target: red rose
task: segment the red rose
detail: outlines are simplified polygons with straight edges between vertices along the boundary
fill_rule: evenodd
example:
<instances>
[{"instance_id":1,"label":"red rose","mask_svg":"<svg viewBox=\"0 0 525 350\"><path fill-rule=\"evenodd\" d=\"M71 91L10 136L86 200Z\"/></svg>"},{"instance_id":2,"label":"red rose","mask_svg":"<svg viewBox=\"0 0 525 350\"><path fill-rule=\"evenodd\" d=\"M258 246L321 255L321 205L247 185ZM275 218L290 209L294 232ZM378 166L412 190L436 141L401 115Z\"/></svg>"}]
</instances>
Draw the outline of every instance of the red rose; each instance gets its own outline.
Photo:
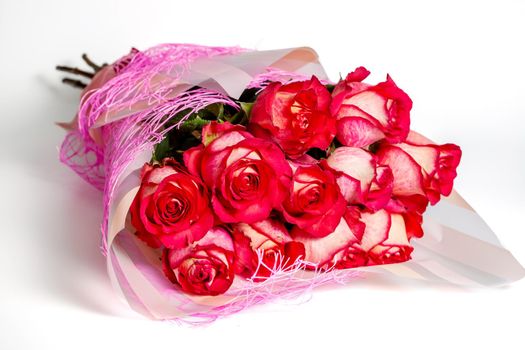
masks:
<instances>
[{"instance_id":1,"label":"red rose","mask_svg":"<svg viewBox=\"0 0 525 350\"><path fill-rule=\"evenodd\" d=\"M391 210L402 212L409 210L414 210L422 214L428 203L434 204L438 202L441 195L448 195L452 192L453 181L457 174L456 170L461 158L461 150L458 146L451 144L437 145L415 133L411 132L406 142L393 145L387 144L380 145L377 154L379 162L390 167L394 175L393 190L393 198L389 205Z\"/></svg>"},{"instance_id":2,"label":"red rose","mask_svg":"<svg viewBox=\"0 0 525 350\"><path fill-rule=\"evenodd\" d=\"M236 273L248 278L253 277L257 281L263 280L270 275L274 266L278 266L285 268L291 265L299 258L304 256L304 247L301 243L295 242L292 240L282 222L272 219L267 219L256 223L250 224L234 224L232 236L234 241L236 259L234 264ZM263 264L259 265L258 249L260 250Z\"/></svg>"},{"instance_id":3,"label":"red rose","mask_svg":"<svg viewBox=\"0 0 525 350\"><path fill-rule=\"evenodd\" d=\"M342 216L345 211L346 203L336 182L335 176L331 171L322 169L317 165L301 165L297 166L292 164L294 168L293 183L289 190L289 195L283 203L283 213L285 220L296 225L311 236L318 237L325 236L334 231L339 223Z\"/></svg>"},{"instance_id":4,"label":"red rose","mask_svg":"<svg viewBox=\"0 0 525 350\"><path fill-rule=\"evenodd\" d=\"M410 111L412 107L412 102L408 95L396 86L392 79L388 75L386 81L373 86L362 82L370 73L363 67L359 67L336 86L333 92L333 98L330 110L337 120L337 138L343 145L354 147L365 147L382 139L395 143L403 141L408 135L410 123Z\"/></svg>"},{"instance_id":5,"label":"red rose","mask_svg":"<svg viewBox=\"0 0 525 350\"><path fill-rule=\"evenodd\" d=\"M377 164L376 157L371 153L360 148L346 147L338 147L322 164L326 168L330 168L336 172L337 182L348 204L362 204L375 211L384 207L390 199L392 191L393 181L392 173L389 167Z\"/></svg>"},{"instance_id":6,"label":"red rose","mask_svg":"<svg viewBox=\"0 0 525 350\"><path fill-rule=\"evenodd\" d=\"M361 219L365 226L364 234L361 240L361 249L368 252L369 261L367 265L396 263L406 261L410 259L413 249L409 243L409 234L403 216L399 214L390 213L385 210L380 210L374 213L362 213Z\"/></svg>"},{"instance_id":7,"label":"red rose","mask_svg":"<svg viewBox=\"0 0 525 350\"><path fill-rule=\"evenodd\" d=\"M162 265L164 273L172 283L180 285L183 291L193 294L202 295L217 295L222 294L228 290L234 279L233 261L234 257L233 252L233 243L230 236L224 229L219 228L215 228L207 232L203 238L191 245L183 248L173 249L166 249L163 254Z\"/></svg>"},{"instance_id":8,"label":"red rose","mask_svg":"<svg viewBox=\"0 0 525 350\"><path fill-rule=\"evenodd\" d=\"M241 126L225 123L220 126L213 122L203 128L203 135L214 135L206 146L200 145L185 152L184 157L185 164L192 173L201 176L205 183L212 190L212 206L218 218L226 223L233 223L237 222L252 223L266 219L273 209L279 209L290 187L291 181L291 169L287 162L283 153L276 145L271 142L253 137Z\"/></svg>"},{"instance_id":9,"label":"red rose","mask_svg":"<svg viewBox=\"0 0 525 350\"><path fill-rule=\"evenodd\" d=\"M255 136L276 142L290 158L298 158L312 148L327 149L335 135L335 118L331 116L329 109L331 99L330 94L323 84L314 76L309 81L295 82L283 85L277 82L268 85L257 98L251 113L248 128Z\"/></svg>"},{"instance_id":10,"label":"red rose","mask_svg":"<svg viewBox=\"0 0 525 350\"><path fill-rule=\"evenodd\" d=\"M358 209L354 207L349 207L333 232L326 236L318 238L309 235L297 227L292 230L292 235L296 241L304 245L306 261L316 264L318 268L324 270L332 268L341 269L363 266L367 264L368 258L367 252L362 249L360 245L364 230L364 224L359 220L360 215Z\"/></svg>"},{"instance_id":11,"label":"red rose","mask_svg":"<svg viewBox=\"0 0 525 350\"><path fill-rule=\"evenodd\" d=\"M164 246L170 248L177 248L186 246L203 237L213 225L214 218L209 205L209 197L208 192L199 178L189 174L173 159L165 159L162 164L145 164L142 170L142 180L140 188L130 208L131 222L137 231L137 236L153 248Z\"/></svg>"},{"instance_id":12,"label":"red rose","mask_svg":"<svg viewBox=\"0 0 525 350\"><path fill-rule=\"evenodd\" d=\"M305 260L316 264L321 269L328 269L332 268L341 269L370 265L395 263L409 260L413 250L408 241L413 237L422 237L421 217L416 214L401 214L391 213L385 210L380 210L373 213L369 212L362 212L356 207L348 207L346 212L336 229L328 235L320 238L310 237L298 228L294 228L291 233L295 241L305 244Z\"/></svg>"}]
</instances>

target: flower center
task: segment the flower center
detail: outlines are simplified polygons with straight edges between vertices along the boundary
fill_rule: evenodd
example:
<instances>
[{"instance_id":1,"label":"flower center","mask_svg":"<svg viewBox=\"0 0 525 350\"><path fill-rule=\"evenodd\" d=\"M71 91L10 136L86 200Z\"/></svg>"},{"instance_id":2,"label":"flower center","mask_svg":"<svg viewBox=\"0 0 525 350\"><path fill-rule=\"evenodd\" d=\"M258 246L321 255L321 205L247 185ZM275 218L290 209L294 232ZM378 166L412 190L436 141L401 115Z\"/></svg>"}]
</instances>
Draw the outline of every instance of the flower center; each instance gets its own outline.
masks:
<instances>
[{"instance_id":1,"label":"flower center","mask_svg":"<svg viewBox=\"0 0 525 350\"><path fill-rule=\"evenodd\" d=\"M161 195L157 203L158 212L164 221L172 223L176 222L186 215L190 206L186 198L185 198L171 194L166 194L162 196Z\"/></svg>"},{"instance_id":2,"label":"flower center","mask_svg":"<svg viewBox=\"0 0 525 350\"><path fill-rule=\"evenodd\" d=\"M302 132L306 132L311 125L310 120L315 110L316 106L316 95L312 91L303 91L297 94L292 105L290 110L293 116L291 123L293 129Z\"/></svg>"},{"instance_id":3,"label":"flower center","mask_svg":"<svg viewBox=\"0 0 525 350\"><path fill-rule=\"evenodd\" d=\"M234 172L232 184L232 189L234 193L238 196L242 198L246 198L255 195L258 191L260 183L260 178L257 169L255 165L249 165L244 167L243 167Z\"/></svg>"},{"instance_id":4,"label":"flower center","mask_svg":"<svg viewBox=\"0 0 525 350\"><path fill-rule=\"evenodd\" d=\"M310 205L318 202L320 197L320 191L319 186L315 186L317 187L312 188L307 191L305 196L308 204Z\"/></svg>"},{"instance_id":5,"label":"flower center","mask_svg":"<svg viewBox=\"0 0 525 350\"><path fill-rule=\"evenodd\" d=\"M196 261L191 267L189 271L189 275L192 282L197 283L205 283L211 280L213 276L212 267L208 261Z\"/></svg>"},{"instance_id":6,"label":"flower center","mask_svg":"<svg viewBox=\"0 0 525 350\"><path fill-rule=\"evenodd\" d=\"M308 113L301 112L301 113L296 114L293 119L292 124L295 129L299 129L304 131L308 129L309 125L309 117Z\"/></svg>"},{"instance_id":7,"label":"flower center","mask_svg":"<svg viewBox=\"0 0 525 350\"><path fill-rule=\"evenodd\" d=\"M316 205L320 202L323 195L323 189L321 185L317 184L312 184L303 189L298 193L299 205L303 210L314 209Z\"/></svg>"},{"instance_id":8,"label":"flower center","mask_svg":"<svg viewBox=\"0 0 525 350\"><path fill-rule=\"evenodd\" d=\"M172 215L176 215L176 214L181 212L182 208L182 206L180 200L176 198L172 198L167 204L166 206L166 210L168 214Z\"/></svg>"}]
</instances>

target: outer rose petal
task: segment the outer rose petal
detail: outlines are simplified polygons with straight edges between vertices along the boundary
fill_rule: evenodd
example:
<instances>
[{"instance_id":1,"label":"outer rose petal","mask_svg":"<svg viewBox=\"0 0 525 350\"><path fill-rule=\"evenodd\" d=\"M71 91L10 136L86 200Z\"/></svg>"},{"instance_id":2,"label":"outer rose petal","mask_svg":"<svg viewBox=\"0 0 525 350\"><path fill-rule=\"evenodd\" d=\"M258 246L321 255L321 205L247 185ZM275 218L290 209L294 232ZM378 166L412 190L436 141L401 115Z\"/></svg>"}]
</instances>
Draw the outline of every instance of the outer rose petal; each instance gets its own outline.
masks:
<instances>
[{"instance_id":1,"label":"outer rose petal","mask_svg":"<svg viewBox=\"0 0 525 350\"><path fill-rule=\"evenodd\" d=\"M360 82L367 78L370 74L370 70L369 72L365 67L361 66L357 68L352 72L348 74L345 80L347 83L354 82Z\"/></svg>"},{"instance_id":2,"label":"outer rose petal","mask_svg":"<svg viewBox=\"0 0 525 350\"><path fill-rule=\"evenodd\" d=\"M350 204L361 203L363 195L361 191L361 185L360 181L353 178L345 174L338 174L336 181L346 202Z\"/></svg>"},{"instance_id":3,"label":"outer rose petal","mask_svg":"<svg viewBox=\"0 0 525 350\"><path fill-rule=\"evenodd\" d=\"M206 146L219 137L228 132L235 131L247 131L244 127L240 125L235 125L228 122L223 123L219 123L215 121L213 121L206 125L202 129L202 142L204 146Z\"/></svg>"},{"instance_id":4,"label":"outer rose petal","mask_svg":"<svg viewBox=\"0 0 525 350\"><path fill-rule=\"evenodd\" d=\"M393 183L392 194L399 203L398 208L390 207L391 209L403 211L407 209L423 212L426 208L427 202L426 194L424 188L424 181L420 166L413 158L401 149L393 145L382 145L376 155L380 164L388 166L391 170L393 175Z\"/></svg>"},{"instance_id":5,"label":"outer rose petal","mask_svg":"<svg viewBox=\"0 0 525 350\"><path fill-rule=\"evenodd\" d=\"M431 204L435 204L440 199L440 195L448 195L452 192L453 181L457 175L456 170L460 161L462 153L460 148L453 144L436 145L432 143L430 144L422 144L402 143L396 146L402 149L413 158L421 166L423 177L425 181L425 190ZM416 139L416 143L424 140L422 136L416 137L411 134L411 140Z\"/></svg>"},{"instance_id":6,"label":"outer rose petal","mask_svg":"<svg viewBox=\"0 0 525 350\"><path fill-rule=\"evenodd\" d=\"M284 255L287 260L285 263L285 266L290 266L294 263L299 259L304 259L305 257L305 249L304 245L300 242L294 241L290 241L284 244Z\"/></svg>"},{"instance_id":7,"label":"outer rose petal","mask_svg":"<svg viewBox=\"0 0 525 350\"><path fill-rule=\"evenodd\" d=\"M410 259L410 255L413 250L408 241L406 229L403 217L399 214L391 214L391 225L388 233L388 237L386 240L370 249L369 254L371 260L371 264L385 264L403 262Z\"/></svg>"},{"instance_id":8,"label":"outer rose petal","mask_svg":"<svg viewBox=\"0 0 525 350\"><path fill-rule=\"evenodd\" d=\"M202 162L202 156L204 147L202 144L191 148L187 150L183 153L183 160L186 167L191 174L196 176L200 176L200 165Z\"/></svg>"},{"instance_id":9,"label":"outer rose petal","mask_svg":"<svg viewBox=\"0 0 525 350\"><path fill-rule=\"evenodd\" d=\"M373 213L363 213L362 219L366 226L360 247L367 252L369 257L368 265L395 263L405 261L410 259L410 254L413 249L410 245L404 218L401 214L392 214L384 210Z\"/></svg>"},{"instance_id":10,"label":"outer rose petal","mask_svg":"<svg viewBox=\"0 0 525 350\"><path fill-rule=\"evenodd\" d=\"M367 200L365 204L370 210L376 211L385 207L389 201L391 197L393 189L393 184L394 178L391 169L387 166L376 166L376 176L372 182L367 196Z\"/></svg>"},{"instance_id":11,"label":"outer rose petal","mask_svg":"<svg viewBox=\"0 0 525 350\"><path fill-rule=\"evenodd\" d=\"M321 166L328 167L336 171L337 181L343 195L349 204L361 204L373 210L377 210L383 208L388 202L391 196L393 185L393 178L391 170L388 166L378 166L374 155L363 149L343 146L336 149L328 158L325 162L321 162Z\"/></svg>"},{"instance_id":12,"label":"outer rose petal","mask_svg":"<svg viewBox=\"0 0 525 350\"><path fill-rule=\"evenodd\" d=\"M423 135L416 132L412 130L410 130L409 134L405 142L414 145L428 145L435 144L435 142L434 142Z\"/></svg>"},{"instance_id":13,"label":"outer rose petal","mask_svg":"<svg viewBox=\"0 0 525 350\"><path fill-rule=\"evenodd\" d=\"M365 265L366 261L366 254L359 246L361 232L355 231L361 231L359 223L353 221L360 221L351 213L342 218L334 231L328 235L320 238L312 237L297 227L292 230L292 234L295 240L304 244L305 252L305 256L304 260L316 264L318 268L325 269L334 268L347 268Z\"/></svg>"},{"instance_id":14,"label":"outer rose petal","mask_svg":"<svg viewBox=\"0 0 525 350\"><path fill-rule=\"evenodd\" d=\"M375 142L384 138L385 136L381 129L368 120L358 117L343 117L337 120L337 139L343 144L352 147L365 147Z\"/></svg>"},{"instance_id":15,"label":"outer rose petal","mask_svg":"<svg viewBox=\"0 0 525 350\"><path fill-rule=\"evenodd\" d=\"M388 142L400 142L406 139L410 128L410 111L412 107L412 101L408 95L396 85L388 74L386 81L378 84L372 88L372 90L387 98L386 105L388 109L388 118L385 130Z\"/></svg>"},{"instance_id":16,"label":"outer rose petal","mask_svg":"<svg viewBox=\"0 0 525 350\"><path fill-rule=\"evenodd\" d=\"M424 233L421 225L423 220L422 215L416 212L410 212L402 214L405 224L406 231L408 240L412 238L422 238Z\"/></svg>"},{"instance_id":17,"label":"outer rose petal","mask_svg":"<svg viewBox=\"0 0 525 350\"><path fill-rule=\"evenodd\" d=\"M361 218L365 226L364 233L360 245L363 250L368 251L375 246L385 241L388 237L388 233L390 229L391 225L391 216L386 210L380 210L374 213L363 213Z\"/></svg>"},{"instance_id":18,"label":"outer rose petal","mask_svg":"<svg viewBox=\"0 0 525 350\"><path fill-rule=\"evenodd\" d=\"M361 186L361 193L367 192L371 183L375 176L375 161L373 155L363 149L350 147L339 147L329 156L326 162L331 168L339 172L341 172L359 181Z\"/></svg>"},{"instance_id":19,"label":"outer rose petal","mask_svg":"<svg viewBox=\"0 0 525 350\"><path fill-rule=\"evenodd\" d=\"M235 252L234 269L235 273L244 277L248 278L252 277L257 267L258 263L258 257L256 253L253 249L251 245L251 240L248 236L244 235L242 231L234 229L232 233L232 237L234 242Z\"/></svg>"},{"instance_id":20,"label":"outer rose petal","mask_svg":"<svg viewBox=\"0 0 525 350\"><path fill-rule=\"evenodd\" d=\"M246 224L237 224L233 226L233 231L232 235L234 240L236 259L234 265L236 273L248 278L253 276L255 281L260 281L272 274L270 269L276 263L281 263L276 260L279 256L283 258L284 267L291 265L299 258L304 255L304 248L301 243L293 242L282 222L272 219L267 219L250 225ZM260 250L263 257L263 264L259 265L257 250Z\"/></svg>"}]
</instances>

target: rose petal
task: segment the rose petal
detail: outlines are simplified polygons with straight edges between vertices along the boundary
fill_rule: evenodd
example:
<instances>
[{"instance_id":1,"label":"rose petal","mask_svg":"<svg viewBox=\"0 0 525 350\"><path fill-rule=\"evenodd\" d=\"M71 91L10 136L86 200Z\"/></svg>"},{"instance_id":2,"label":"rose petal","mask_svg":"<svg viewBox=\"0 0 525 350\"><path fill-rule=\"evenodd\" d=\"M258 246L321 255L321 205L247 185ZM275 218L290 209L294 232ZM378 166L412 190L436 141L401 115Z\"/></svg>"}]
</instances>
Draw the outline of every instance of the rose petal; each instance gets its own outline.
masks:
<instances>
[{"instance_id":1,"label":"rose petal","mask_svg":"<svg viewBox=\"0 0 525 350\"><path fill-rule=\"evenodd\" d=\"M391 219L390 214L384 210L380 210L374 213L362 213L361 220L365 224L365 228L363 236L361 240L361 246L363 250L368 251L373 247L384 242L388 238L388 234L391 226Z\"/></svg>"},{"instance_id":2,"label":"rose petal","mask_svg":"<svg viewBox=\"0 0 525 350\"><path fill-rule=\"evenodd\" d=\"M368 191L371 183L375 176L375 161L372 154L360 148L348 147L339 147L329 156L326 162L332 169L343 173L357 180L359 180L361 188L361 192L364 193Z\"/></svg>"},{"instance_id":3,"label":"rose petal","mask_svg":"<svg viewBox=\"0 0 525 350\"><path fill-rule=\"evenodd\" d=\"M391 197L393 189L393 180L394 182L393 174L389 166L376 166L376 175L372 182L369 190L367 194L367 197L365 205L371 210L376 211L385 207L389 201Z\"/></svg>"},{"instance_id":4,"label":"rose petal","mask_svg":"<svg viewBox=\"0 0 525 350\"><path fill-rule=\"evenodd\" d=\"M196 176L200 176L200 167L202 159L203 149L204 151L204 146L202 144L191 148L187 150L183 153L183 160L186 167L190 173Z\"/></svg>"},{"instance_id":5,"label":"rose petal","mask_svg":"<svg viewBox=\"0 0 525 350\"><path fill-rule=\"evenodd\" d=\"M394 178L393 185L393 194L402 196L419 195L426 195L423 186L423 180L421 172L421 168L417 162L405 152L401 149L395 146L387 145L383 145L376 154L380 164L389 166L392 172Z\"/></svg>"},{"instance_id":6,"label":"rose petal","mask_svg":"<svg viewBox=\"0 0 525 350\"><path fill-rule=\"evenodd\" d=\"M217 121L213 121L205 125L202 129L202 142L204 146L206 146L216 139L229 132L234 131L242 131L240 132L246 131L245 127L239 125L235 125L228 122L221 123L215 122Z\"/></svg>"},{"instance_id":7,"label":"rose petal","mask_svg":"<svg viewBox=\"0 0 525 350\"><path fill-rule=\"evenodd\" d=\"M408 239L404 220L402 215L398 214L391 214L391 223L388 235L388 239L370 249L369 254L371 258L371 264L381 264L396 263L408 260L413 249L410 245Z\"/></svg>"},{"instance_id":8,"label":"rose petal","mask_svg":"<svg viewBox=\"0 0 525 350\"><path fill-rule=\"evenodd\" d=\"M344 145L351 147L365 147L375 142L384 138L385 136L381 129L368 120L358 117L343 117L337 121L337 139Z\"/></svg>"},{"instance_id":9,"label":"rose petal","mask_svg":"<svg viewBox=\"0 0 525 350\"><path fill-rule=\"evenodd\" d=\"M355 82L360 82L367 78L370 74L370 70L369 72L365 67L361 66L356 68L353 72L349 73L345 79L346 83Z\"/></svg>"},{"instance_id":10,"label":"rose petal","mask_svg":"<svg viewBox=\"0 0 525 350\"><path fill-rule=\"evenodd\" d=\"M334 256L339 252L344 251L351 245L360 242L354 233L353 233L345 219L341 219L338 225L332 233L323 237L317 238L312 237L297 227L294 227L291 233L295 241L302 243L304 245L305 253L305 260L317 264L319 268L331 268L336 262Z\"/></svg>"}]
</instances>

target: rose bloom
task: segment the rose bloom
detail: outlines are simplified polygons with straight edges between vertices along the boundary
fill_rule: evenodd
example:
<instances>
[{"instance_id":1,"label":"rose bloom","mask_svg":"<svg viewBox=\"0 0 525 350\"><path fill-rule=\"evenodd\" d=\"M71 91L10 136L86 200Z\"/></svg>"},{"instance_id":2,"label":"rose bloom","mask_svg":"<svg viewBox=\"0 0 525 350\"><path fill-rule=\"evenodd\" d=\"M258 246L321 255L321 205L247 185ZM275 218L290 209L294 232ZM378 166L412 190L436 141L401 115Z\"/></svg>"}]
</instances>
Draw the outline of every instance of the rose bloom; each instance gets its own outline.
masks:
<instances>
[{"instance_id":1,"label":"rose bloom","mask_svg":"<svg viewBox=\"0 0 525 350\"><path fill-rule=\"evenodd\" d=\"M317 264L322 269L344 269L370 265L396 263L409 260L413 249L408 242L412 237L421 236L422 231L416 219L408 223L404 215L389 212L383 209L375 212L362 211L356 207L349 207L334 232L324 237L317 238L306 235L300 229L293 229L292 235L296 241L303 243L305 248L305 260Z\"/></svg>"},{"instance_id":2,"label":"rose bloom","mask_svg":"<svg viewBox=\"0 0 525 350\"><path fill-rule=\"evenodd\" d=\"M233 236L236 257L234 265L236 273L247 278L252 278L256 281L261 281L270 276L274 267L277 269L285 269L290 266L299 258L304 257L304 247L301 243L293 241L284 225L281 221L273 219L267 219L251 224L242 223L233 225L232 238ZM262 258L262 264L259 264L259 258L257 250Z\"/></svg>"},{"instance_id":3,"label":"rose bloom","mask_svg":"<svg viewBox=\"0 0 525 350\"><path fill-rule=\"evenodd\" d=\"M333 232L323 237L313 237L296 226L292 230L291 234L296 241L304 244L305 256L304 260L316 264L319 269L324 270L333 268L342 269L362 266L366 265L368 259L367 252L360 247L360 243L364 232L364 225L360 220L360 215L359 210L355 207L349 207Z\"/></svg>"},{"instance_id":4,"label":"rose bloom","mask_svg":"<svg viewBox=\"0 0 525 350\"><path fill-rule=\"evenodd\" d=\"M337 139L344 145L354 147L366 147L377 141L385 139L393 143L401 142L407 137L410 125L410 111L412 107L412 101L406 93L397 87L393 80L388 75L386 81L374 86L361 82L371 73L363 67L359 67L342 81L338 83L333 92L333 97L331 107L331 113L337 118Z\"/></svg>"},{"instance_id":5,"label":"rose bloom","mask_svg":"<svg viewBox=\"0 0 525 350\"><path fill-rule=\"evenodd\" d=\"M309 81L295 82L283 84L276 82L270 84L258 96L251 112L248 128L255 136L276 142L290 159L298 158L312 148L327 149L335 135L335 118L331 115L329 110L331 98L330 94L314 75Z\"/></svg>"},{"instance_id":6,"label":"rose bloom","mask_svg":"<svg viewBox=\"0 0 525 350\"><path fill-rule=\"evenodd\" d=\"M233 223L237 222L252 223L268 218L270 213L274 209L280 209L283 200L287 194L291 183L291 169L287 162L283 153L278 146L269 141L256 138L246 131L244 127L227 123L220 124L213 122L203 128L203 141L207 144L195 147L185 152L184 161L190 172L201 177L212 192L212 206L217 217L224 223Z\"/></svg>"},{"instance_id":7,"label":"rose bloom","mask_svg":"<svg viewBox=\"0 0 525 350\"><path fill-rule=\"evenodd\" d=\"M410 233L407 228L403 215L389 212L385 210L380 210L374 213L363 213L361 219L365 225L364 233L360 245L363 250L368 252L369 260L367 263L369 265L397 263L406 261L410 259L413 248L409 244Z\"/></svg>"},{"instance_id":8,"label":"rose bloom","mask_svg":"<svg viewBox=\"0 0 525 350\"><path fill-rule=\"evenodd\" d=\"M339 223L342 216L345 211L346 203L344 198L337 183L334 175L331 171L322 169L317 165L303 165L291 163L294 169L293 183L288 190L289 194L283 204L283 215L286 221L296 225L305 232L310 235L316 237L321 237L333 232Z\"/></svg>"},{"instance_id":9,"label":"rose bloom","mask_svg":"<svg viewBox=\"0 0 525 350\"><path fill-rule=\"evenodd\" d=\"M215 228L207 232L203 238L191 245L183 248L173 249L165 249L162 258L162 265L164 273L171 282L180 286L182 290L188 293L200 295L217 295L222 294L228 290L234 280L233 259L234 261L233 247L233 243L229 234L223 228Z\"/></svg>"},{"instance_id":10,"label":"rose bloom","mask_svg":"<svg viewBox=\"0 0 525 350\"><path fill-rule=\"evenodd\" d=\"M391 197L393 182L393 177L392 172L388 166L383 166L378 164L375 155L367 151L360 148L348 147L343 146L336 149L326 160L322 162L323 167L332 169L336 174L337 182L348 204L362 204L374 211L382 208L387 204Z\"/></svg>"},{"instance_id":11,"label":"rose bloom","mask_svg":"<svg viewBox=\"0 0 525 350\"><path fill-rule=\"evenodd\" d=\"M153 248L164 246L170 248L178 248L186 246L202 238L214 224L214 218L209 205L210 198L207 189L199 178L188 173L175 160L167 158L163 160L162 164L145 164L142 170L141 179L141 185L130 208L131 222L137 231L137 236Z\"/></svg>"},{"instance_id":12,"label":"rose bloom","mask_svg":"<svg viewBox=\"0 0 525 350\"><path fill-rule=\"evenodd\" d=\"M399 212L415 211L423 213L429 201L432 205L438 202L441 195L448 195L452 192L453 181L457 174L456 170L461 158L461 149L453 144L436 145L431 141L414 132L410 132L406 142L392 145L384 143L380 145L377 154L379 163L390 167L394 176L392 193L393 197L388 205L391 210Z\"/></svg>"}]
</instances>

